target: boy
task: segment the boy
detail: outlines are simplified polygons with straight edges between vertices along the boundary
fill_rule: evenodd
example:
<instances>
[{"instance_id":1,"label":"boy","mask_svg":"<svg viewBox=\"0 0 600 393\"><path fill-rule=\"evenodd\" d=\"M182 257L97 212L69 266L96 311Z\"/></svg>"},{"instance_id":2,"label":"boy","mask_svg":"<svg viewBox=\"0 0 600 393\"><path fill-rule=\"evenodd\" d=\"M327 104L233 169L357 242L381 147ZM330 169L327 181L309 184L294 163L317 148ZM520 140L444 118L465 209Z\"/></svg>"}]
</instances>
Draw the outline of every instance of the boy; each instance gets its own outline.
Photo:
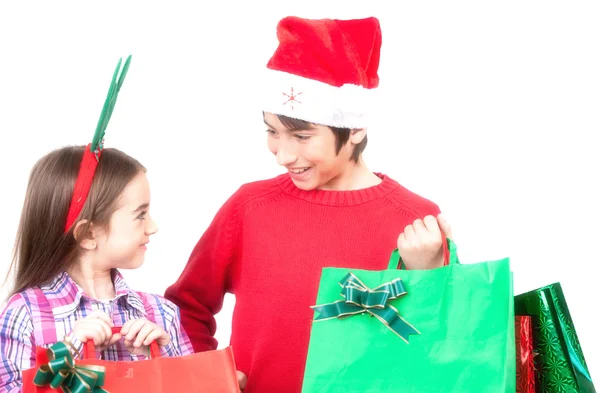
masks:
<instances>
[{"instance_id":1,"label":"boy","mask_svg":"<svg viewBox=\"0 0 600 393\"><path fill-rule=\"evenodd\" d=\"M361 155L367 143L367 108L378 82L377 73L382 34L376 18L356 20L314 20L286 17L278 25L279 46L267 66L263 112L269 149L289 172L272 179L245 184L225 203L197 244L180 278L166 292L165 297L180 306L183 324L197 352L216 349L214 314L220 311L225 292L234 293L236 297L231 340L242 379L239 386L251 393L300 393L312 321L321 268L329 266L385 270L392 250L397 246L408 269L428 269L443 266L442 239L450 236L448 224L440 217L437 205L409 191L385 175L369 171Z\"/></svg>"}]
</instances>

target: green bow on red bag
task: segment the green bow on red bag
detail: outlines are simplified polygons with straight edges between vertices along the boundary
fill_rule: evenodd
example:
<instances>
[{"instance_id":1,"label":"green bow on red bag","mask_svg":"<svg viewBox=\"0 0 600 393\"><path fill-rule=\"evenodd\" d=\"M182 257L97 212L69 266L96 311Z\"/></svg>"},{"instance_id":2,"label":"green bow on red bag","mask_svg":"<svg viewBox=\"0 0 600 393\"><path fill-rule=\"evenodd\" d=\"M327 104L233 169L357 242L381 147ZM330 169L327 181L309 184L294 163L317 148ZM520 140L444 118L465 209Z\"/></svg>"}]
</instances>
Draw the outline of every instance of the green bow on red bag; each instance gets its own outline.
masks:
<instances>
[{"instance_id":1,"label":"green bow on red bag","mask_svg":"<svg viewBox=\"0 0 600 393\"><path fill-rule=\"evenodd\" d=\"M346 300L340 300L329 304L313 306L311 307L320 314L314 321L322 321L334 318L341 318L358 314L367 313L381 321L384 325L397 335L403 340L408 343L408 337L412 334L420 334L418 330L400 316L398 310L387 302L399 298L407 293L401 279L396 279L372 289L368 287L352 273L348 273L339 283L342 287L342 291L341 295Z\"/></svg>"},{"instance_id":2,"label":"green bow on red bag","mask_svg":"<svg viewBox=\"0 0 600 393\"><path fill-rule=\"evenodd\" d=\"M48 386L54 389L61 388L62 391L68 393L108 393L108 391L102 388L104 383L105 371L105 367L92 365L82 366L76 366L68 347L64 342L59 342L48 348L48 356L49 362L38 369L34 379L34 384L39 387Z\"/></svg>"}]
</instances>

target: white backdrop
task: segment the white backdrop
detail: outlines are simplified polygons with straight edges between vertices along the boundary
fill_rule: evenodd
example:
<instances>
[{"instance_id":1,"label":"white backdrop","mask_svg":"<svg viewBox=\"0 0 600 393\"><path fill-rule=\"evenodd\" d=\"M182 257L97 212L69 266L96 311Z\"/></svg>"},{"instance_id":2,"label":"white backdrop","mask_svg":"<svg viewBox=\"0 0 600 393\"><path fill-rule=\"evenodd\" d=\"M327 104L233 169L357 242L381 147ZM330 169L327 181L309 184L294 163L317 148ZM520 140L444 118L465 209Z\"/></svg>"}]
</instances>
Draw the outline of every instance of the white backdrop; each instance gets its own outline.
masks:
<instances>
[{"instance_id":1,"label":"white backdrop","mask_svg":"<svg viewBox=\"0 0 600 393\"><path fill-rule=\"evenodd\" d=\"M153 195L152 212L161 229L150 243L144 267L123 273L134 288L159 293L177 279L193 247L222 203L243 183L282 173L267 149L261 111L254 95L260 87L259 73L276 47L276 22L285 15L346 18L377 16L382 25L381 91L385 98L376 124L371 128L365 157L370 169L387 173L407 187L439 204L452 224L462 261L468 263L511 256L516 294L558 281L563 287L592 376L600 384L600 340L596 323L599 250L598 170L600 163L595 142L600 124L600 5L596 2L503 1L393 2L394 6L351 1L279 1L259 7L255 2L210 2L208 6L178 1L133 3L106 1L94 6L87 2L31 2L0 6L0 128L3 145L0 161L2 185L0 261L2 275L8 266L29 171L37 159L50 150L68 144L84 144L90 142L117 58L133 53L133 61L107 132L106 146L120 148L147 165ZM224 309L218 316L220 346L228 345L233 297L227 297Z\"/></svg>"}]
</instances>

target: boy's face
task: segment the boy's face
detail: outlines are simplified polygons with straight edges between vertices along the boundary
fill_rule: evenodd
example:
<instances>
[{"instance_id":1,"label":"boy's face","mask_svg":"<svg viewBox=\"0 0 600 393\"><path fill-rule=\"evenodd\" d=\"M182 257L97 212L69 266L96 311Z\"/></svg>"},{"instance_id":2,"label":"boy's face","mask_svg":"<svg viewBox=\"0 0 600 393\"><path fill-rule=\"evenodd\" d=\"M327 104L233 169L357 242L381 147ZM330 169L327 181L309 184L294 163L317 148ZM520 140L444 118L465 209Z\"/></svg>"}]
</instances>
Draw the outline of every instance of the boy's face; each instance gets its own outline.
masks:
<instances>
[{"instance_id":1,"label":"boy's face","mask_svg":"<svg viewBox=\"0 0 600 393\"><path fill-rule=\"evenodd\" d=\"M336 151L336 140L332 130L327 126L316 125L309 129L301 130L288 130L279 120L276 115L269 113L264 113L264 120L267 127L269 150L276 156L278 164L286 167L292 180L297 187L304 190L322 189L343 190L342 184L351 173L355 165L350 159L352 152L354 139L360 138L356 135L351 135L349 140L337 154Z\"/></svg>"}]
</instances>

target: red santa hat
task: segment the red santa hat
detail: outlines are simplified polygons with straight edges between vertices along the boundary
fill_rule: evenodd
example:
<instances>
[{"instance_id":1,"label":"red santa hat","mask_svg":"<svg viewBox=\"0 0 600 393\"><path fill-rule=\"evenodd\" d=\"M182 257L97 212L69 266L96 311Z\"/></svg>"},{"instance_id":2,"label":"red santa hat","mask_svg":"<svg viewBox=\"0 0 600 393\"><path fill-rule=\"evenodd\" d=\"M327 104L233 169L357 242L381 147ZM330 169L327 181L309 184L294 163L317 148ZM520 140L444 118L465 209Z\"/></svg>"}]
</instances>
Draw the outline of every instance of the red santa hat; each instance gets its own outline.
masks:
<instances>
[{"instance_id":1,"label":"red santa hat","mask_svg":"<svg viewBox=\"0 0 600 393\"><path fill-rule=\"evenodd\" d=\"M266 80L262 90L264 95L262 106L264 111L329 126L352 128L366 128L369 124L369 108L373 103L373 94L379 83L378 70L382 39L379 21L374 17L350 20L320 19L305 19L297 17L286 17L277 24L277 36L280 44L267 64Z\"/></svg>"}]
</instances>

